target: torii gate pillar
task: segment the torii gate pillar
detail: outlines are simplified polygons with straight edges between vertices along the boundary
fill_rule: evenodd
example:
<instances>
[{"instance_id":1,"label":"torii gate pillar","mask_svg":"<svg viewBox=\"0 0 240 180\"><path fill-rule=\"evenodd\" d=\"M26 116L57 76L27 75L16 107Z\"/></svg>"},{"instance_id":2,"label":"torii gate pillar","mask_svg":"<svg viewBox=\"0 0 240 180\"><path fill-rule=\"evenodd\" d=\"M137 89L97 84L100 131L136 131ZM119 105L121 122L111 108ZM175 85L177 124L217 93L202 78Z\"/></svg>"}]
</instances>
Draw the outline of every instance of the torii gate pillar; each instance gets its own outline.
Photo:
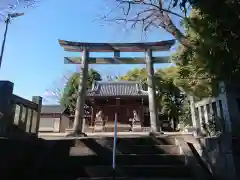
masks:
<instances>
[{"instance_id":1,"label":"torii gate pillar","mask_svg":"<svg viewBox=\"0 0 240 180\"><path fill-rule=\"evenodd\" d=\"M84 108L86 96L86 91L88 75L88 63L89 53L86 48L85 48L82 53L82 63L80 69L79 86L78 86L76 107L74 120L73 129L74 133L80 134L83 133L85 124L83 124Z\"/></svg>"},{"instance_id":2,"label":"torii gate pillar","mask_svg":"<svg viewBox=\"0 0 240 180\"><path fill-rule=\"evenodd\" d=\"M154 79L154 69L153 64L152 51L151 49L147 49L146 54L146 64L147 76L148 92L149 104L150 120L150 124L152 132L156 132L161 131L158 121L157 107L156 102L156 91Z\"/></svg>"}]
</instances>

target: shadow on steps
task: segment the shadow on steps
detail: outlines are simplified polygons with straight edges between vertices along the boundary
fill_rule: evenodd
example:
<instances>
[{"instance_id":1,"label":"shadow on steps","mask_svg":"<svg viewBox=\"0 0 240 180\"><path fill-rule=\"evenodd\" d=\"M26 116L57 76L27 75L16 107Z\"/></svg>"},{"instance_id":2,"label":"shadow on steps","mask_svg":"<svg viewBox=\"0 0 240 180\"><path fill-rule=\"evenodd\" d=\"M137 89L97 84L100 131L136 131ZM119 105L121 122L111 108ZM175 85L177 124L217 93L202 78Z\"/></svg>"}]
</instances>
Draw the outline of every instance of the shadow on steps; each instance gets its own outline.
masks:
<instances>
[{"instance_id":1,"label":"shadow on steps","mask_svg":"<svg viewBox=\"0 0 240 180\"><path fill-rule=\"evenodd\" d=\"M102 176L112 177L113 173L112 168L112 149L111 145L114 139L110 138L100 138L96 139L92 138L76 140L61 140L32 142L28 141L29 142L2 141L2 145L9 148L1 148L1 158L4 158L4 154L8 153L4 160L5 166L0 170L7 171L0 174L2 179L12 179L21 178L37 180L47 179L70 180L75 180L80 177L98 177ZM163 153L163 150L168 148L164 147L162 150L158 145L149 139L138 138L120 138L117 147L120 152L122 147L129 148L127 154L118 154L116 160L118 165L116 171L117 176L122 177L126 176L133 177L173 177L189 177L189 169L184 164L184 158L178 155L172 156L167 152ZM83 148L81 147L87 147L95 154L93 155L81 156ZM69 149L76 146L79 156L72 156ZM140 149L145 146L145 151L149 153L142 154Z\"/></svg>"},{"instance_id":2,"label":"shadow on steps","mask_svg":"<svg viewBox=\"0 0 240 180\"><path fill-rule=\"evenodd\" d=\"M0 161L1 159L0 168L0 178L1 180L8 179L25 178L31 176L31 172L35 171L34 170L35 165L38 160L39 151L40 152L44 150L44 140L35 138L36 137L29 137L24 139L8 138L1 138L0 141Z\"/></svg>"},{"instance_id":3,"label":"shadow on steps","mask_svg":"<svg viewBox=\"0 0 240 180\"><path fill-rule=\"evenodd\" d=\"M46 179L50 178L57 179L55 178L62 179L75 179L79 177L89 177L91 173L85 166L107 165L111 167L112 159L112 150L109 149L102 146L95 141L95 139L87 138L89 139L75 140L61 140L49 141L48 143L54 144L51 149L46 160L39 171L36 175L37 179ZM70 155L70 148L75 146L79 147L79 143L80 144L87 147L95 152L96 156L91 161L91 156L86 156L78 157ZM82 147L77 148L77 153L81 154ZM111 176L112 170L107 170L109 171L107 175ZM96 173L99 174L99 172Z\"/></svg>"}]
</instances>

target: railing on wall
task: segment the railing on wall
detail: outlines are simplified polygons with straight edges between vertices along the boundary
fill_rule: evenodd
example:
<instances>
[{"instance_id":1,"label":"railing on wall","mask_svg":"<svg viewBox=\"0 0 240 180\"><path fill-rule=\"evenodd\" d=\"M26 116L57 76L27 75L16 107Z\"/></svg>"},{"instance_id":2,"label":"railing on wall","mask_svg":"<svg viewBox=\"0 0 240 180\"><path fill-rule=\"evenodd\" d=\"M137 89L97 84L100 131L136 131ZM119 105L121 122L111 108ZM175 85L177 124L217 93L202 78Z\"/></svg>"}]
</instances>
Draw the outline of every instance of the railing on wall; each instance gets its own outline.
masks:
<instances>
[{"instance_id":1,"label":"railing on wall","mask_svg":"<svg viewBox=\"0 0 240 180\"><path fill-rule=\"evenodd\" d=\"M197 130L198 129L203 130L203 126L202 128L203 123L208 123L208 122L212 117L213 115L218 117L224 119L225 122L229 131L231 131L230 118L226 93L224 89L225 87L223 83L220 83L221 90L222 90L218 96L216 97L205 98L199 101L194 101L191 103L192 118L193 124Z\"/></svg>"},{"instance_id":2,"label":"railing on wall","mask_svg":"<svg viewBox=\"0 0 240 180\"><path fill-rule=\"evenodd\" d=\"M0 120L0 136L16 136L20 135L20 131L26 135L37 135L38 133L40 117L41 108L42 104L42 98L39 96L34 96L32 97L32 101L25 99L19 96L13 94L13 89L14 85L12 82L8 81L0 81L0 111L2 115L2 116Z\"/></svg>"},{"instance_id":3,"label":"railing on wall","mask_svg":"<svg viewBox=\"0 0 240 180\"><path fill-rule=\"evenodd\" d=\"M218 98L207 98L205 99L204 99L195 103L195 107L196 117L199 121L201 125L204 123L208 123L211 118L212 115L215 115L222 118L224 117L223 113L222 100Z\"/></svg>"}]
</instances>

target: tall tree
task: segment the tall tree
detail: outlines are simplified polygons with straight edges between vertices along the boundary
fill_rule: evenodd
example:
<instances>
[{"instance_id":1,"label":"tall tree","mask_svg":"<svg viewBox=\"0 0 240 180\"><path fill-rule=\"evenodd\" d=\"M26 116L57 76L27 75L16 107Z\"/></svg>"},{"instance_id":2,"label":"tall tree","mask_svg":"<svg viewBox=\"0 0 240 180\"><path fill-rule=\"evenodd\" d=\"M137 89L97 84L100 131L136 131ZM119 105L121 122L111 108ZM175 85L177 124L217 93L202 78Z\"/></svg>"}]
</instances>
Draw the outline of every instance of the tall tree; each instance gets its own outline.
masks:
<instances>
[{"instance_id":1,"label":"tall tree","mask_svg":"<svg viewBox=\"0 0 240 180\"><path fill-rule=\"evenodd\" d=\"M167 68L162 69L158 69L155 76L156 76L156 80L158 80L162 83L159 84L160 87L158 88L159 90L158 100L161 108L161 112L168 115L169 119L174 123L174 128L176 128L179 121L183 122L186 124L191 124L188 119L189 113L189 106L185 106L189 103L186 97L185 87L183 88L178 85L179 81L178 76L178 67L174 66L172 66Z\"/></svg>"},{"instance_id":2,"label":"tall tree","mask_svg":"<svg viewBox=\"0 0 240 180\"><path fill-rule=\"evenodd\" d=\"M179 67L179 74L181 78L188 79L189 83L195 87L202 90L203 94L195 94L199 96L215 95L217 93L216 88L216 81L221 80L235 82L240 76L240 71L239 67L240 53L238 49L238 39L240 36L240 24L238 23L240 19L239 15L240 11L240 6L239 2L235 0L231 1L225 0L219 1L211 1L211 3L205 4L202 2L197 5L197 8L193 9L189 18L184 22L185 32L186 36L196 45L191 47L180 46L175 56L176 62ZM213 10L214 7L218 7L217 11Z\"/></svg>"}]
</instances>

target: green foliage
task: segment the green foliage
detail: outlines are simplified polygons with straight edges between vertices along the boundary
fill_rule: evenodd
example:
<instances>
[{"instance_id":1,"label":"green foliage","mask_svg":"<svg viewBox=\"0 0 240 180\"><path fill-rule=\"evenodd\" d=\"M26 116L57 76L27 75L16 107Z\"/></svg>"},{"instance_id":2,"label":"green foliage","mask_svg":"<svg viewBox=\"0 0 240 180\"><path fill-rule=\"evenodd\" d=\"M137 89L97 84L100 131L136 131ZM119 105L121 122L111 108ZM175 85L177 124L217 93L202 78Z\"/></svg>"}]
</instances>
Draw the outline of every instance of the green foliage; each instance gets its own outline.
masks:
<instances>
[{"instance_id":1,"label":"green foliage","mask_svg":"<svg viewBox=\"0 0 240 180\"><path fill-rule=\"evenodd\" d=\"M146 70L145 68L139 69L140 68L136 68L134 69L129 71L123 76L119 78L122 80L135 81L139 81L144 85L148 84L147 83L147 75Z\"/></svg>"},{"instance_id":2,"label":"green foliage","mask_svg":"<svg viewBox=\"0 0 240 180\"><path fill-rule=\"evenodd\" d=\"M179 122L181 122L185 124L186 125L190 125L191 127L192 123L192 120L190 106L189 102L187 98L184 98L181 104L180 108L181 108L180 112L181 112L179 116Z\"/></svg>"},{"instance_id":3,"label":"green foliage","mask_svg":"<svg viewBox=\"0 0 240 180\"><path fill-rule=\"evenodd\" d=\"M189 124L189 118L188 120L189 114L187 110L188 110L188 106L184 106L186 102L186 98L183 92L176 86L175 82L177 75L177 68L174 66L171 67L163 69L158 69L154 76L155 86L156 84L157 98L158 108L160 112L167 115L172 119L173 119L178 122L181 118L181 121L188 121L187 123ZM142 84L144 89L147 90L147 76L146 69L144 68L140 69L136 68L126 73L126 75L125 75L120 78L121 80L140 81Z\"/></svg>"},{"instance_id":4,"label":"green foliage","mask_svg":"<svg viewBox=\"0 0 240 180\"><path fill-rule=\"evenodd\" d=\"M77 97L77 93L79 82L80 74L78 73L74 73L69 79L67 82L63 92L63 94L61 98L60 104L65 107L68 107L70 111L71 114L74 114L75 110L76 103ZM88 73L88 77L87 86L88 89L91 89L93 81L100 81L102 80L101 76L98 72L93 69L90 69Z\"/></svg>"},{"instance_id":5,"label":"green foliage","mask_svg":"<svg viewBox=\"0 0 240 180\"><path fill-rule=\"evenodd\" d=\"M224 133L225 126L224 121L223 119L216 116L212 116L211 119L210 117L207 123L205 122L202 123L203 130L205 131L205 135L208 136L218 136Z\"/></svg>"},{"instance_id":6,"label":"green foliage","mask_svg":"<svg viewBox=\"0 0 240 180\"><path fill-rule=\"evenodd\" d=\"M185 89L180 86L179 87L180 82L178 78L178 67L176 66L170 66L172 67L157 70L156 75L161 83L159 88L161 93L160 94L159 100L162 111L164 113L168 112L168 116L175 118L175 120L179 122L180 121L190 125L192 124L190 116L190 113L189 104L186 96Z\"/></svg>"},{"instance_id":7,"label":"green foliage","mask_svg":"<svg viewBox=\"0 0 240 180\"><path fill-rule=\"evenodd\" d=\"M183 80L181 87L185 87L186 92L190 92L199 97L203 97L215 95L218 93L216 83L219 80L228 80L235 81L240 77L239 68L240 52L238 47L240 34L240 24L238 23L240 19L239 12L240 14L240 3L236 0L213 0L208 2L200 0L193 2L193 9L189 17L185 19L184 23L186 39L191 42L191 46L188 47L181 45L174 57L176 63L179 69L179 79L185 79L186 83Z\"/></svg>"},{"instance_id":8,"label":"green foliage","mask_svg":"<svg viewBox=\"0 0 240 180\"><path fill-rule=\"evenodd\" d=\"M70 110L72 114L74 112L74 108L76 103L77 96L76 92L78 88L79 79L79 75L78 73L74 73L69 79L66 84L63 91L63 94L60 100L60 104L66 108L68 107Z\"/></svg>"},{"instance_id":9,"label":"green foliage","mask_svg":"<svg viewBox=\"0 0 240 180\"><path fill-rule=\"evenodd\" d=\"M101 76L96 70L92 69L90 69L88 73L88 77L87 86L88 89L91 89L92 85L94 81L101 81L102 80Z\"/></svg>"}]
</instances>

